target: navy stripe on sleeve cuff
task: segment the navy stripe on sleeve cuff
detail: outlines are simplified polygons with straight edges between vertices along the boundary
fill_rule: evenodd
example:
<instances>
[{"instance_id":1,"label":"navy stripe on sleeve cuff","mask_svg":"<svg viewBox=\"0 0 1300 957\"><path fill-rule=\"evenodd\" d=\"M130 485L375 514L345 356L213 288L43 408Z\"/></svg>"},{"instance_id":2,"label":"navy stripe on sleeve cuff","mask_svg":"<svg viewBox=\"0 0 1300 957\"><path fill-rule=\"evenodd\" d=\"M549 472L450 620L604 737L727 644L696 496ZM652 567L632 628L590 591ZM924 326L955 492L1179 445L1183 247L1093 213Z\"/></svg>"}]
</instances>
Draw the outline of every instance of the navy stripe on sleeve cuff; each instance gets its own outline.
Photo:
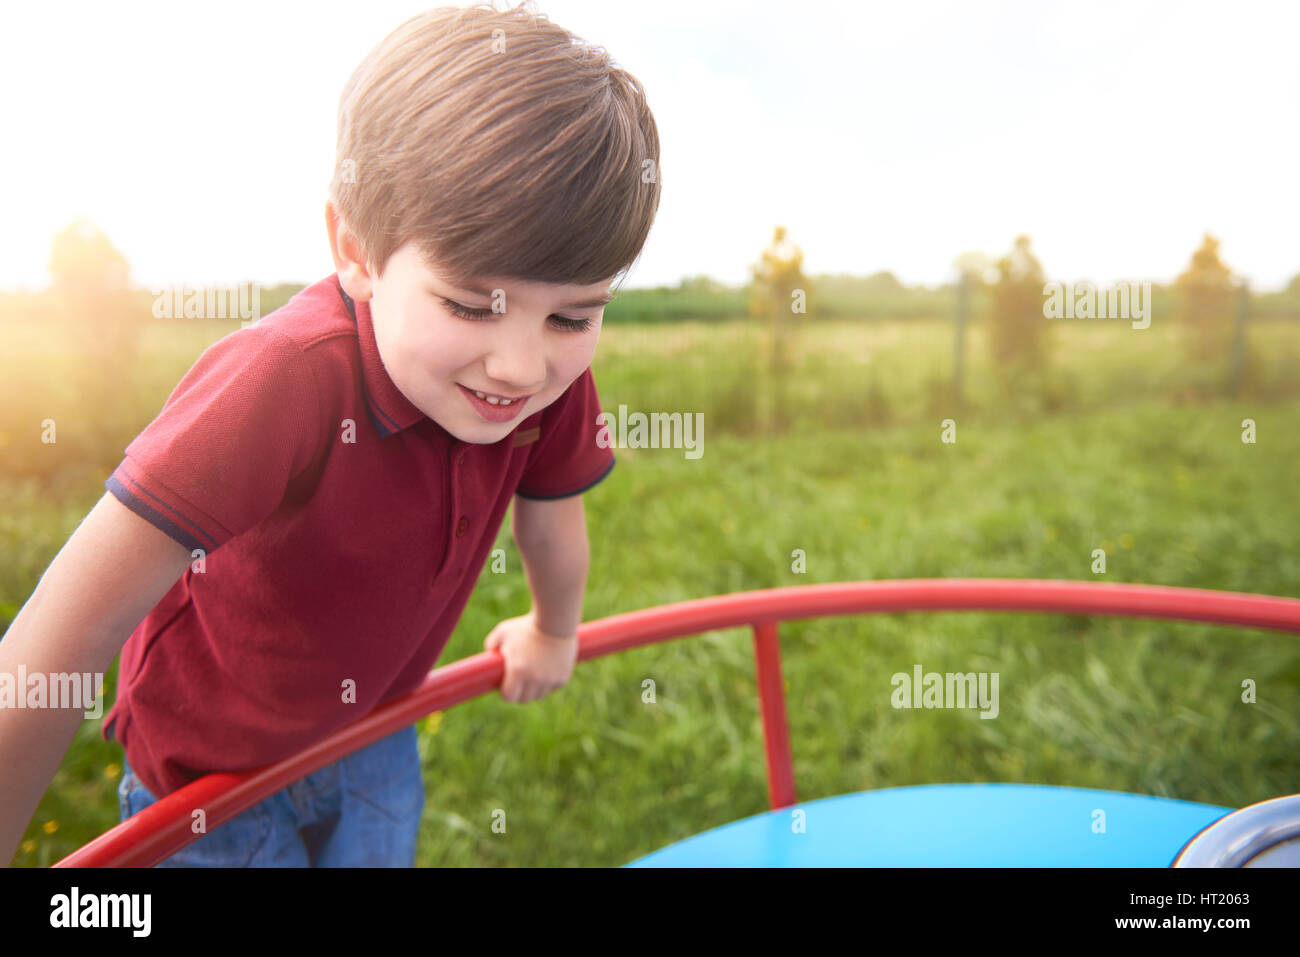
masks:
<instances>
[{"instance_id":1,"label":"navy stripe on sleeve cuff","mask_svg":"<svg viewBox=\"0 0 1300 957\"><path fill-rule=\"evenodd\" d=\"M590 489L605 479L612 470L618 459L613 458L609 464L600 474L587 484L578 489L558 494L548 495L528 494L516 489L515 494L522 498L537 500L555 500L581 494Z\"/></svg>"},{"instance_id":2,"label":"navy stripe on sleeve cuff","mask_svg":"<svg viewBox=\"0 0 1300 957\"><path fill-rule=\"evenodd\" d=\"M163 515L139 499L114 476L110 475L103 485L129 509L181 544L192 553L197 549L207 553L212 550L205 547L196 539Z\"/></svg>"}]
</instances>

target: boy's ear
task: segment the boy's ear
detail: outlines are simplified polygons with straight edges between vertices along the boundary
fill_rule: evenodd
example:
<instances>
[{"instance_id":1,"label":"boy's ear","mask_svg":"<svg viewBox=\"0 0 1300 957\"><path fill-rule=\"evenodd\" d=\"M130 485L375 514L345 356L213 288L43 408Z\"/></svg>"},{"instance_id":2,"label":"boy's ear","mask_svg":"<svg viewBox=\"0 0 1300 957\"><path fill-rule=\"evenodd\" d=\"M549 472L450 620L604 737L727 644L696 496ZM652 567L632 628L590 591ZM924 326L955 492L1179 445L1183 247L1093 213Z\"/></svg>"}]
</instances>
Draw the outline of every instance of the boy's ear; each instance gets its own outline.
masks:
<instances>
[{"instance_id":1,"label":"boy's ear","mask_svg":"<svg viewBox=\"0 0 1300 957\"><path fill-rule=\"evenodd\" d=\"M354 301L368 301L372 294L372 281L359 239L351 231L331 202L327 201L325 210L327 230L334 262L343 289Z\"/></svg>"}]
</instances>

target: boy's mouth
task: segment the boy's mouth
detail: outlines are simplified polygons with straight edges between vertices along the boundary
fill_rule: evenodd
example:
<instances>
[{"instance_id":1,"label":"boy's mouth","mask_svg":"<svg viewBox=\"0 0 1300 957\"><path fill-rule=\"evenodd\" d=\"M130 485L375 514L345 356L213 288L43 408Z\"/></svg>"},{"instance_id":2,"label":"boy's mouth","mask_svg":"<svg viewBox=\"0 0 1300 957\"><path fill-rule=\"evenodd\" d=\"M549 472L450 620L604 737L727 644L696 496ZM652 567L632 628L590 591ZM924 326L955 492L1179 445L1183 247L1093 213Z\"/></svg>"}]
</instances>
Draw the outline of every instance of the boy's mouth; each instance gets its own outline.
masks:
<instances>
[{"instance_id":1,"label":"boy's mouth","mask_svg":"<svg viewBox=\"0 0 1300 957\"><path fill-rule=\"evenodd\" d=\"M479 398L494 404L508 405L526 400L531 394L511 397L498 394L484 392L479 390L469 388L462 385L461 388L471 392Z\"/></svg>"},{"instance_id":2,"label":"boy's mouth","mask_svg":"<svg viewBox=\"0 0 1300 957\"><path fill-rule=\"evenodd\" d=\"M503 401L504 397L471 389L457 383L458 387L481 418L498 423L511 421L519 415L530 396L526 395Z\"/></svg>"}]
</instances>

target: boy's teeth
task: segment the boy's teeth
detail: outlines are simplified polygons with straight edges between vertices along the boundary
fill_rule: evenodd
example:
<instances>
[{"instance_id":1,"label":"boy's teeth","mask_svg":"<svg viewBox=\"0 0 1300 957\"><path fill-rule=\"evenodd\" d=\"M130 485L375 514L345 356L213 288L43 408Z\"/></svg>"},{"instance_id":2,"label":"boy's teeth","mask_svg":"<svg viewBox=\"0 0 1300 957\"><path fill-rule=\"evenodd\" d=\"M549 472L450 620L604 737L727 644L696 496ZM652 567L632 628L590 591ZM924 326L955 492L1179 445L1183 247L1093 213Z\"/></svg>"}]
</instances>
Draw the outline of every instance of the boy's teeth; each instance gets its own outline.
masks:
<instances>
[{"instance_id":1,"label":"boy's teeth","mask_svg":"<svg viewBox=\"0 0 1300 957\"><path fill-rule=\"evenodd\" d=\"M492 404L497 404L506 405L510 404L513 400L499 399L495 397L490 397L481 392L474 390L476 396Z\"/></svg>"}]
</instances>

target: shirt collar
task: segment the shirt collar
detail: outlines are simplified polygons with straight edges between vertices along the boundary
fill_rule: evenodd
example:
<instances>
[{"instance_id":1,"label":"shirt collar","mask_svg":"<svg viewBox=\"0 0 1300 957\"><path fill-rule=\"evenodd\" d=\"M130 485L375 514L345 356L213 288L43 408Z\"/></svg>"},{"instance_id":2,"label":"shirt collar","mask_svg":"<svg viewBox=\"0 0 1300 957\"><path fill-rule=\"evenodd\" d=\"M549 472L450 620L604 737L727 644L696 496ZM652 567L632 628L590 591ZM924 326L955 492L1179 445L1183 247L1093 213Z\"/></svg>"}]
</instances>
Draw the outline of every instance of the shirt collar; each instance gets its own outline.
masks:
<instances>
[{"instance_id":1,"label":"shirt collar","mask_svg":"<svg viewBox=\"0 0 1300 957\"><path fill-rule=\"evenodd\" d=\"M351 318L356 325L363 370L363 386L368 412L375 427L381 436L388 436L408 428L426 418L423 412L405 397L392 381L384 366L377 347L368 301L356 302L343 289L336 273L334 281Z\"/></svg>"}]
</instances>

